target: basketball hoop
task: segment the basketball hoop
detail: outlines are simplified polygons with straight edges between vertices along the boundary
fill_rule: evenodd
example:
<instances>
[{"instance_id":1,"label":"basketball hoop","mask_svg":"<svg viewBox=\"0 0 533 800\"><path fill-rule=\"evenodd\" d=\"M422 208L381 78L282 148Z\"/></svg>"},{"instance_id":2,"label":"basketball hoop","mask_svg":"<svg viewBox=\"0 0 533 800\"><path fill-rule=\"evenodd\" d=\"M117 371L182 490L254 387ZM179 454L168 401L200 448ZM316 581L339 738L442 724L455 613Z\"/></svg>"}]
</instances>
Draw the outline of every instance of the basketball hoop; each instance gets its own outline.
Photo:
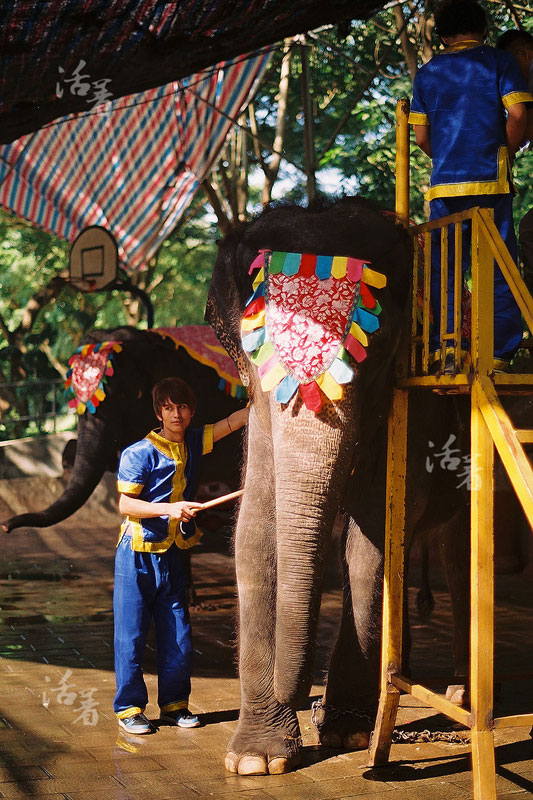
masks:
<instances>
[{"instance_id":1,"label":"basketball hoop","mask_svg":"<svg viewBox=\"0 0 533 800\"><path fill-rule=\"evenodd\" d=\"M83 292L91 292L104 289L116 280L118 264L118 249L114 237L104 228L100 226L90 226L82 231L78 236L71 247L69 263L69 278L72 284L79 290Z\"/></svg>"}]
</instances>

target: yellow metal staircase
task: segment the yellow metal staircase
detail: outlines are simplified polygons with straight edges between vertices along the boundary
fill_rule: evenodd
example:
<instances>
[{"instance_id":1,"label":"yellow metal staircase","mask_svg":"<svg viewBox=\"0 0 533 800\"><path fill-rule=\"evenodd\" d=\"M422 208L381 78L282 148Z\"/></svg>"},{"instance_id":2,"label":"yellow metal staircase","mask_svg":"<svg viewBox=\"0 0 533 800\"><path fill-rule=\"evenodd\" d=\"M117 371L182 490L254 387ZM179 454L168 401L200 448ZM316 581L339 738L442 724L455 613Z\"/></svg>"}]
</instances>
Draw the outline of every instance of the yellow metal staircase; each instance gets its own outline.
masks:
<instances>
[{"instance_id":1,"label":"yellow metal staircase","mask_svg":"<svg viewBox=\"0 0 533 800\"><path fill-rule=\"evenodd\" d=\"M499 392L533 391L533 374L498 374L493 371L493 277L495 260L508 284L533 337L533 301L493 221L491 210L476 208L418 226L409 226L409 162L408 101L400 100L397 109L397 212L412 236L414 254L410 320L398 366L396 383L390 412L387 472L387 502L381 680L381 690L377 720L370 746L370 766L387 764L400 695L407 692L471 730L474 800L495 800L496 792L493 730L499 728L533 724L533 713L495 718L493 709L494 639L494 533L493 529L494 455L495 446L528 520L533 528L533 471L522 445L533 442L533 430L516 430L500 401ZM477 481L471 487L471 541L470 710L454 705L443 696L401 675L404 580L405 506L408 455L407 426L409 390L416 387L441 392L462 392L471 394L471 463L476 465ZM446 348L453 347L455 374L429 374L429 348L431 237L434 230L440 230L442 276L441 361L444 365ZM471 361L467 370L461 366L461 224L466 220L472 220L472 266ZM454 331L446 334L448 227L454 227L455 254ZM423 264L419 264L419 236L425 242ZM422 294L421 319L417 305Z\"/></svg>"}]
</instances>

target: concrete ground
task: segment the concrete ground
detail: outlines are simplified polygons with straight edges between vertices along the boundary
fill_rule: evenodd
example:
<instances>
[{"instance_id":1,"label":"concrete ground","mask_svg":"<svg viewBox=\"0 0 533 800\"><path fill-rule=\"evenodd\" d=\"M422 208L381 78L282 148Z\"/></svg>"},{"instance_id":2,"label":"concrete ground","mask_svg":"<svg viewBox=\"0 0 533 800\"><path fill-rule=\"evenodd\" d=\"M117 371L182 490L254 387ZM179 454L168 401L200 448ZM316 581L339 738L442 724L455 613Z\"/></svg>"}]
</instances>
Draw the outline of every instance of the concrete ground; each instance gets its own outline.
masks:
<instances>
[{"instance_id":1,"label":"concrete ground","mask_svg":"<svg viewBox=\"0 0 533 800\"><path fill-rule=\"evenodd\" d=\"M0 796L11 799L38 796L76 800L182 800L189 798L249 798L255 800L321 800L370 796L395 800L452 800L471 797L470 753L463 734L452 723L407 696L402 699L397 729L411 741L392 745L390 766L376 770L366 769L367 752L342 752L319 748L308 708L299 713L304 740L303 767L289 775L247 778L229 775L223 767L225 748L238 718L239 688L235 666L235 594L233 562L224 533L209 533L195 553L193 569L198 602L191 612L197 654L190 708L201 715L203 727L191 731L162 726L152 736L136 737L119 732L112 710L114 683L112 651L112 563L117 528L108 510L100 522L94 511L45 530L20 530L2 538L0 561ZM504 676L498 710L505 713L533 711L533 671L529 665L533 632L533 595L530 577L503 575L498 585L498 672ZM421 622L413 611L413 674L440 686L450 670L450 612L448 599L437 573L434 577L437 606L430 622ZM499 798L533 797L533 745L526 728L496 732ZM340 596L334 570L330 570L322 610L313 698L321 695L325 665L337 624ZM146 674L151 701L146 714L157 719L154 647L149 643Z\"/></svg>"}]
</instances>

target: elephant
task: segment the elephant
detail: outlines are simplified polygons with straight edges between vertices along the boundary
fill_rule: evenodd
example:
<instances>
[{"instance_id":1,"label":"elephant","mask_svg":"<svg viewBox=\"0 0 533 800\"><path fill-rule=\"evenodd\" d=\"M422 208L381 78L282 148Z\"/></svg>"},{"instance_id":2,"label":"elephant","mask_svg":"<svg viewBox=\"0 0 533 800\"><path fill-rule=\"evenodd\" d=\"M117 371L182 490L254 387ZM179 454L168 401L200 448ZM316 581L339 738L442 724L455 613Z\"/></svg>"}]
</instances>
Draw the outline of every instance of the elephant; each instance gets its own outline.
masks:
<instances>
[{"instance_id":1,"label":"elephant","mask_svg":"<svg viewBox=\"0 0 533 800\"><path fill-rule=\"evenodd\" d=\"M286 773L300 761L301 741L296 709L309 693L325 553L339 506L345 511L344 550L345 589L340 635L332 656L325 695L315 714L322 742L365 747L377 707L380 640L380 605L383 559L386 420L392 391L394 359L407 300L411 252L410 241L402 225L362 198L345 198L337 203L307 208L285 205L266 209L256 220L221 241L208 294L206 318L237 365L251 398L244 490L235 533L235 551L239 606L239 667L242 699L238 727L228 746L226 768L234 774ZM252 290L251 265L260 250L351 256L366 260L388 279L385 288L375 291L382 308L380 329L372 335L365 360L355 366L355 376L338 403L327 402L317 414L309 410L297 392L288 403L277 403L273 391L262 391L257 371L241 348L240 324L245 304Z\"/></svg>"},{"instance_id":2,"label":"elephant","mask_svg":"<svg viewBox=\"0 0 533 800\"><path fill-rule=\"evenodd\" d=\"M86 343L91 344L113 341L121 342L122 350L114 354L114 371L105 384L106 397L91 414L87 410L79 417L77 445L68 484L59 498L44 510L16 515L1 524L5 532L24 526L45 527L55 524L69 517L85 503L106 471L116 471L119 453L128 445L144 437L158 423L152 408L151 389L159 379L172 375L179 376L191 385L197 397L198 404L193 423L200 425L223 418L242 406L246 402L218 389L220 379L215 370L190 355L184 347L177 347L173 339L150 330L139 330L128 325L117 329L93 331L87 338ZM212 480L223 481L231 488L238 488L242 455L242 440L240 436L230 436L223 440L214 453L204 456L198 481ZM68 465L69 452L64 452L64 459ZM212 336L210 329L205 326L205 331Z\"/></svg>"},{"instance_id":3,"label":"elephant","mask_svg":"<svg viewBox=\"0 0 533 800\"><path fill-rule=\"evenodd\" d=\"M243 494L234 537L239 610L238 662L241 686L241 706L238 725L229 743L225 763L230 772L245 775L285 774L300 763L302 745L296 710L304 705L310 690L325 555L338 509L344 513L342 552L344 582L342 614L338 638L331 657L324 696L314 707L313 718L322 745L365 749L374 725L378 701L386 495L387 423L393 388L396 352L404 325L412 258L411 237L391 212L385 212L363 198L347 197L339 201L316 203L307 208L286 204L271 207L221 241L208 294L206 318L237 365L251 398ZM354 374L338 400L325 400L317 410L307 406L308 392L300 389L287 398L269 383L265 363L242 347L249 331L242 314L257 300L258 284L252 276L266 250L271 261L281 252L290 274L295 253L301 255L300 270L306 258L317 258L335 255L368 261L373 269L386 276L386 285L372 290L381 308L380 325L368 338L365 359L347 359ZM410 392L408 427L409 457L406 492L406 551L417 536L436 530L447 556L445 569L452 598L456 637L454 645L455 675L468 673L469 542L468 497L456 471L430 468L430 456L453 435L461 463L468 464L468 397L441 396L419 388ZM465 699L464 678L449 687L448 697L460 705ZM405 628L403 673L408 675L409 627ZM265 323L267 343L272 316ZM270 284L263 290L270 304Z\"/></svg>"}]
</instances>

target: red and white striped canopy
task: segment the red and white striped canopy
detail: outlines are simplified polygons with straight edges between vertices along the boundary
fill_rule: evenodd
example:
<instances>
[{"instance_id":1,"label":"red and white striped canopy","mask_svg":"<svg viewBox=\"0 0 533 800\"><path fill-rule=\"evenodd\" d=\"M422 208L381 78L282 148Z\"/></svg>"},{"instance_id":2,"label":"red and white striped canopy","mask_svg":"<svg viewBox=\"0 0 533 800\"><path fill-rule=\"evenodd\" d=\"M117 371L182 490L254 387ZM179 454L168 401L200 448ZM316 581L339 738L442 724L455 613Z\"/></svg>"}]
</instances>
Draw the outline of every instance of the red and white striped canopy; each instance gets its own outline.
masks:
<instances>
[{"instance_id":1,"label":"red and white striped canopy","mask_svg":"<svg viewBox=\"0 0 533 800\"><path fill-rule=\"evenodd\" d=\"M129 271L141 270L176 225L190 203L198 186L212 165L236 119L252 97L269 59L269 52L263 51L229 62L223 62L187 78L155 89L106 102L80 116L64 117L36 132L0 147L0 204L44 229L72 242L83 229L92 225L102 226L111 232L117 241L120 265Z\"/></svg>"}]
</instances>

